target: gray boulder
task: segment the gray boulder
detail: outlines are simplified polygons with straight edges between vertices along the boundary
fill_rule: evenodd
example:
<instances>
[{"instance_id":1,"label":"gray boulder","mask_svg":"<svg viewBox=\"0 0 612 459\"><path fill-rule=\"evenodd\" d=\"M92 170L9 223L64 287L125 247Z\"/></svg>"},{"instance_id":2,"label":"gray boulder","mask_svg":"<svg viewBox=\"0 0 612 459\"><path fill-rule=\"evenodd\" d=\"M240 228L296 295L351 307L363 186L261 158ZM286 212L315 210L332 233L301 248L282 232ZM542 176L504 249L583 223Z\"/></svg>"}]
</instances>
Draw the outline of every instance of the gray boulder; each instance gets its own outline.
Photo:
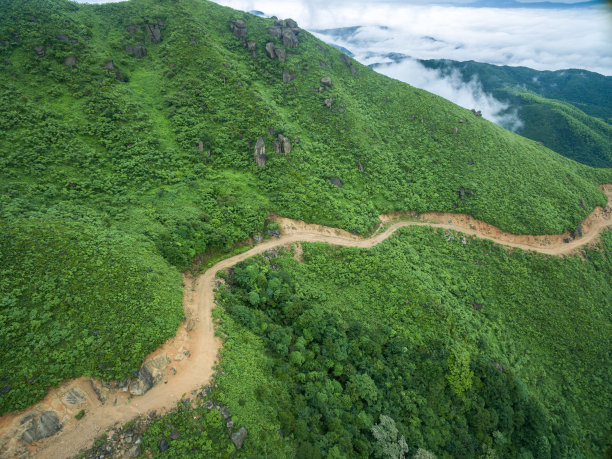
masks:
<instances>
[{"instance_id":1,"label":"gray boulder","mask_svg":"<svg viewBox=\"0 0 612 459\"><path fill-rule=\"evenodd\" d=\"M248 432L245 427L241 427L237 432L231 434L230 437L236 448L237 449L241 449L248 434Z\"/></svg>"},{"instance_id":2,"label":"gray boulder","mask_svg":"<svg viewBox=\"0 0 612 459\"><path fill-rule=\"evenodd\" d=\"M130 34L130 35L134 35L136 32L140 30L140 25L138 24L132 24L127 26L127 29Z\"/></svg>"},{"instance_id":3,"label":"gray boulder","mask_svg":"<svg viewBox=\"0 0 612 459\"><path fill-rule=\"evenodd\" d=\"M129 45L125 47L126 53L130 54L137 58L141 58L146 57L147 53L146 49L142 46L133 46Z\"/></svg>"},{"instance_id":4,"label":"gray boulder","mask_svg":"<svg viewBox=\"0 0 612 459\"><path fill-rule=\"evenodd\" d=\"M295 74L289 73L291 72L284 71L283 74L283 82L286 83L290 82L295 79Z\"/></svg>"},{"instance_id":5,"label":"gray boulder","mask_svg":"<svg viewBox=\"0 0 612 459\"><path fill-rule=\"evenodd\" d=\"M276 45L274 49L276 57L280 60L279 61L284 63L286 60L286 51L284 48L277 46Z\"/></svg>"},{"instance_id":6,"label":"gray boulder","mask_svg":"<svg viewBox=\"0 0 612 459\"><path fill-rule=\"evenodd\" d=\"M328 77L323 77L321 80L321 84L325 86L330 87L332 86L332 82L330 78Z\"/></svg>"},{"instance_id":7,"label":"gray boulder","mask_svg":"<svg viewBox=\"0 0 612 459\"><path fill-rule=\"evenodd\" d=\"M21 424L26 427L21 437L24 442L29 443L50 437L58 432L61 428L58 415L53 411L45 411L39 416L32 414L26 416L21 420Z\"/></svg>"},{"instance_id":8,"label":"gray boulder","mask_svg":"<svg viewBox=\"0 0 612 459\"><path fill-rule=\"evenodd\" d=\"M279 148L279 153L287 154L291 152L291 144L290 140L286 137L282 135L279 135L277 140Z\"/></svg>"},{"instance_id":9,"label":"gray boulder","mask_svg":"<svg viewBox=\"0 0 612 459\"><path fill-rule=\"evenodd\" d=\"M33 48L36 53L39 57L44 57L45 55L45 47L41 45L37 46L36 46Z\"/></svg>"},{"instance_id":10,"label":"gray boulder","mask_svg":"<svg viewBox=\"0 0 612 459\"><path fill-rule=\"evenodd\" d=\"M161 31L158 24L148 24L145 26L148 38L150 42L156 44L162 41L161 32Z\"/></svg>"},{"instance_id":11,"label":"gray boulder","mask_svg":"<svg viewBox=\"0 0 612 459\"><path fill-rule=\"evenodd\" d=\"M276 39L281 39L282 37L282 28L278 26L275 26L268 29L269 34Z\"/></svg>"},{"instance_id":12,"label":"gray boulder","mask_svg":"<svg viewBox=\"0 0 612 459\"><path fill-rule=\"evenodd\" d=\"M64 59L63 64L70 67L76 67L77 60L75 56L69 56Z\"/></svg>"},{"instance_id":13,"label":"gray boulder","mask_svg":"<svg viewBox=\"0 0 612 459\"><path fill-rule=\"evenodd\" d=\"M274 43L270 42L267 42L265 48L267 56L271 59L275 59L276 58L275 47Z\"/></svg>"},{"instance_id":14,"label":"gray boulder","mask_svg":"<svg viewBox=\"0 0 612 459\"><path fill-rule=\"evenodd\" d=\"M245 21L241 19L238 19L231 22L230 28L232 32L238 39L242 41L246 36L247 34L247 27Z\"/></svg>"},{"instance_id":15,"label":"gray boulder","mask_svg":"<svg viewBox=\"0 0 612 459\"><path fill-rule=\"evenodd\" d=\"M329 108L331 108L334 102L334 99L332 98L326 98L324 101L324 105Z\"/></svg>"},{"instance_id":16,"label":"gray boulder","mask_svg":"<svg viewBox=\"0 0 612 459\"><path fill-rule=\"evenodd\" d=\"M109 61L104 67L105 70L111 71L115 70L115 67L113 61Z\"/></svg>"},{"instance_id":17,"label":"gray boulder","mask_svg":"<svg viewBox=\"0 0 612 459\"><path fill-rule=\"evenodd\" d=\"M168 359L166 354L162 354L145 363L140 369L137 374L137 379L133 381L129 384L129 392L133 395L137 396L142 395L150 390L153 386L161 381L164 369L165 369L168 363Z\"/></svg>"},{"instance_id":18,"label":"gray boulder","mask_svg":"<svg viewBox=\"0 0 612 459\"><path fill-rule=\"evenodd\" d=\"M343 185L339 178L336 177L331 179L330 180L331 183L339 188L341 188Z\"/></svg>"},{"instance_id":19,"label":"gray boulder","mask_svg":"<svg viewBox=\"0 0 612 459\"><path fill-rule=\"evenodd\" d=\"M283 43L286 48L294 48L298 46L299 42L293 30L289 29L283 29L282 35Z\"/></svg>"},{"instance_id":20,"label":"gray boulder","mask_svg":"<svg viewBox=\"0 0 612 459\"><path fill-rule=\"evenodd\" d=\"M257 140L254 151L254 161L258 167L264 167L266 163L266 154L265 143L261 135Z\"/></svg>"}]
</instances>

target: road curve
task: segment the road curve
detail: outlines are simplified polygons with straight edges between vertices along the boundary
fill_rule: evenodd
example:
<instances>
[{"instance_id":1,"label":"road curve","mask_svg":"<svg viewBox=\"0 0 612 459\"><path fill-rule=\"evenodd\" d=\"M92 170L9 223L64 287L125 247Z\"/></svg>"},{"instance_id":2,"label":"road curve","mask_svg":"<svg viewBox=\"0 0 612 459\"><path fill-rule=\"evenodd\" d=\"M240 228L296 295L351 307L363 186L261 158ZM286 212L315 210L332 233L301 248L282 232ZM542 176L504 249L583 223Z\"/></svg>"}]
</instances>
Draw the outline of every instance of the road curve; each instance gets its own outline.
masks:
<instances>
[{"instance_id":1,"label":"road curve","mask_svg":"<svg viewBox=\"0 0 612 459\"><path fill-rule=\"evenodd\" d=\"M65 382L58 388L51 389L43 401L22 412L8 414L0 418L0 457L13 457L26 448L33 457L50 458L66 458L92 446L93 440L113 426L125 423L136 416L143 415L155 410L159 413L174 407L184 394L189 394L210 380L222 341L215 336L213 319L215 276L217 271L227 269L252 256L276 247L305 242L325 242L333 245L370 248L385 240L403 226L425 226L458 231L503 245L553 255L569 254L592 242L607 228L612 228L612 184L600 186L609 198L606 208L597 207L582 224L583 236L574 240L569 234L537 236L511 234L466 215L433 212L419 215L405 213L380 216L381 228L373 237L364 239L342 230L297 221L275 216L281 230L281 236L261 243L245 252L219 262L196 279L188 275L184 276L184 306L187 323L179 328L177 335L148 357L146 361L165 354L171 362L164 371L163 380L142 396L129 398L127 393L87 378L81 378ZM20 422L26 414L52 410L59 414L63 429L56 435L27 446L19 440L23 427ZM87 399L76 404L68 403L69 395L74 389ZM74 417L83 408L87 415L77 422ZM2 438L9 439L3 452ZM189 357L183 358L185 349L189 351ZM401 221L407 217L414 220Z\"/></svg>"}]
</instances>

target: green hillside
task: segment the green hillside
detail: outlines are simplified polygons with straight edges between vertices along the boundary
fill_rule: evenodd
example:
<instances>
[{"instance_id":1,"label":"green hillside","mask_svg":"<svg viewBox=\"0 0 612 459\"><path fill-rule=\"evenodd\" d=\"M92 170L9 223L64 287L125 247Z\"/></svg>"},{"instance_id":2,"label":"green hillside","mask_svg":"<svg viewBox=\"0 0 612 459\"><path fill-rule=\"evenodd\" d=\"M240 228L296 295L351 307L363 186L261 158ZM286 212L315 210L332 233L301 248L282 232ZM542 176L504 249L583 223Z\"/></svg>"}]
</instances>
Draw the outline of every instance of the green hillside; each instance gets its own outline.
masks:
<instances>
[{"instance_id":1,"label":"green hillside","mask_svg":"<svg viewBox=\"0 0 612 459\"><path fill-rule=\"evenodd\" d=\"M459 70L462 80L467 82L477 77L485 92L493 94L497 99L509 104L512 110L516 110L524 126L516 131L525 137L542 142L549 148L573 160L595 167L612 167L612 76L606 76L583 70L538 71L524 67L499 66L471 61L463 62L448 60L422 60L421 63L427 68L440 70L444 75Z\"/></svg>"},{"instance_id":2,"label":"green hillside","mask_svg":"<svg viewBox=\"0 0 612 459\"><path fill-rule=\"evenodd\" d=\"M249 432L241 457L260 457L271 451L281 457L419 457L418 448L442 458L477 457L534 458L605 457L611 450L610 396L612 372L608 356L612 341L610 286L612 282L612 232L605 233L601 245L578 256L553 257L507 249L474 238L463 242L459 233L410 227L370 250L331 247L326 244L303 244L302 264L295 260L292 253L265 254L238 264L218 295L226 340L214 398L226 405L235 423ZM199 449L192 451L187 446L197 444L199 431L211 432L220 422L201 417L206 408L178 412L158 422L145 433L147 447L155 457L199 457ZM169 451L159 455L158 443L179 428L182 442L171 442ZM224 443L219 441L207 457L223 457ZM383 424L387 435L377 439L374 427ZM389 454L403 449L405 456ZM381 415L392 419L381 424ZM406 448L399 448L403 436Z\"/></svg>"},{"instance_id":3,"label":"green hillside","mask_svg":"<svg viewBox=\"0 0 612 459\"><path fill-rule=\"evenodd\" d=\"M219 255L262 231L270 213L344 228L363 235L375 227L377 214L399 210L465 212L514 233L558 233L573 229L596 206L607 202L597 184L612 181L612 170L596 170L574 162L534 142L511 133L443 99L385 77L353 61L303 31L279 41L268 32L275 23L200 0L138 0L101 6L80 5L64 0L6 0L0 3L0 250L0 295L0 414L38 401L51 384L81 374L117 379L132 373L145 356L173 333L182 316L179 272L191 267L196 255ZM253 151L260 136L266 144L266 166L257 166ZM269 41L285 51L285 62L267 57L265 47ZM274 152L279 133L292 143ZM243 19L247 28L233 26L236 19ZM71 338L56 347L58 337Z\"/></svg>"}]
</instances>

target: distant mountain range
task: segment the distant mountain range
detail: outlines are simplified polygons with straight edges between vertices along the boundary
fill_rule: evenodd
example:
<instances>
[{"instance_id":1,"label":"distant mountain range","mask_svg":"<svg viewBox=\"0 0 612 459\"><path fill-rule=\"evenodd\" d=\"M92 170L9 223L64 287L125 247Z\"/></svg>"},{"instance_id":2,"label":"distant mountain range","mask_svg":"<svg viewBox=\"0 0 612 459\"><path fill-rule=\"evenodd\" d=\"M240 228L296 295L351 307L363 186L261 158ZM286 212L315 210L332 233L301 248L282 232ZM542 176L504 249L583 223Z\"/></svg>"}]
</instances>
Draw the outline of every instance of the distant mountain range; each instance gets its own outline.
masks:
<instances>
[{"instance_id":1,"label":"distant mountain range","mask_svg":"<svg viewBox=\"0 0 612 459\"><path fill-rule=\"evenodd\" d=\"M356 55L345 47L333 43L334 40L355 45L355 50L360 49L359 57L372 68L381 70L386 66L402 63L412 59L426 68L439 72L441 78L450 78L451 74L458 73L465 84L477 79L484 91L516 111L523 125L515 131L526 137L540 142L561 154L582 163L595 167L612 167L612 77L584 70L575 69L552 71L540 71L525 67L500 66L472 61L462 62L447 59L421 60L400 52L379 53L366 51L371 40L360 37L363 26L354 26L313 31L350 56ZM566 6L571 7L600 4L604 2L586 2ZM511 5L518 2L496 2L485 0L478 5L486 3ZM389 30L384 26L368 26L369 29ZM423 36L423 40L442 41L434 37ZM540 5L543 3L532 3L528 5Z\"/></svg>"}]
</instances>

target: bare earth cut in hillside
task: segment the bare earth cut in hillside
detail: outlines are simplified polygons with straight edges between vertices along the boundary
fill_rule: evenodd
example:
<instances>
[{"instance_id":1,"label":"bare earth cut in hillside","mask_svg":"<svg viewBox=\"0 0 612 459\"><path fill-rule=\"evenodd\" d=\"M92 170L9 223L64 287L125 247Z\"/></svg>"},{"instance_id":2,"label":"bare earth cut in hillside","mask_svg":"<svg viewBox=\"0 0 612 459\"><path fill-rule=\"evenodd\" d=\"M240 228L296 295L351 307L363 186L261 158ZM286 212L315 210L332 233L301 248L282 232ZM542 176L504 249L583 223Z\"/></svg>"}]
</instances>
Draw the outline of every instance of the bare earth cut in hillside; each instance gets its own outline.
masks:
<instances>
[{"instance_id":1,"label":"bare earth cut in hillside","mask_svg":"<svg viewBox=\"0 0 612 459\"><path fill-rule=\"evenodd\" d=\"M94 440L113 426L125 423L139 415L144 415L154 410L160 413L172 408L184 396L192 397L193 392L209 382L214 372L213 367L217 362L221 341L215 334L213 319L215 276L218 270L225 270L250 257L279 246L289 246L303 242L325 242L333 245L370 248L385 240L403 226L427 226L457 231L492 241L501 245L553 255L569 254L591 243L607 228L612 227L612 184L600 186L609 198L606 208L597 207L581 225L582 236L569 234L536 236L511 234L466 215L436 212L418 215L408 212L380 216L381 226L379 232L370 238L364 239L342 230L274 216L281 229L281 236L264 242L243 253L219 262L196 279L189 275L184 275L184 309L186 319L175 336L145 360L146 375L154 383L143 391L138 380L123 384L109 383L83 378L65 382L58 388L51 389L43 401L22 412L8 414L0 418L0 457L30 457L61 458L70 457L91 446ZM74 416L82 410L86 413L79 421ZM403 217L417 220L401 221ZM147 392L142 395L129 395L140 392ZM301 251L297 250L296 257L300 258Z\"/></svg>"}]
</instances>

